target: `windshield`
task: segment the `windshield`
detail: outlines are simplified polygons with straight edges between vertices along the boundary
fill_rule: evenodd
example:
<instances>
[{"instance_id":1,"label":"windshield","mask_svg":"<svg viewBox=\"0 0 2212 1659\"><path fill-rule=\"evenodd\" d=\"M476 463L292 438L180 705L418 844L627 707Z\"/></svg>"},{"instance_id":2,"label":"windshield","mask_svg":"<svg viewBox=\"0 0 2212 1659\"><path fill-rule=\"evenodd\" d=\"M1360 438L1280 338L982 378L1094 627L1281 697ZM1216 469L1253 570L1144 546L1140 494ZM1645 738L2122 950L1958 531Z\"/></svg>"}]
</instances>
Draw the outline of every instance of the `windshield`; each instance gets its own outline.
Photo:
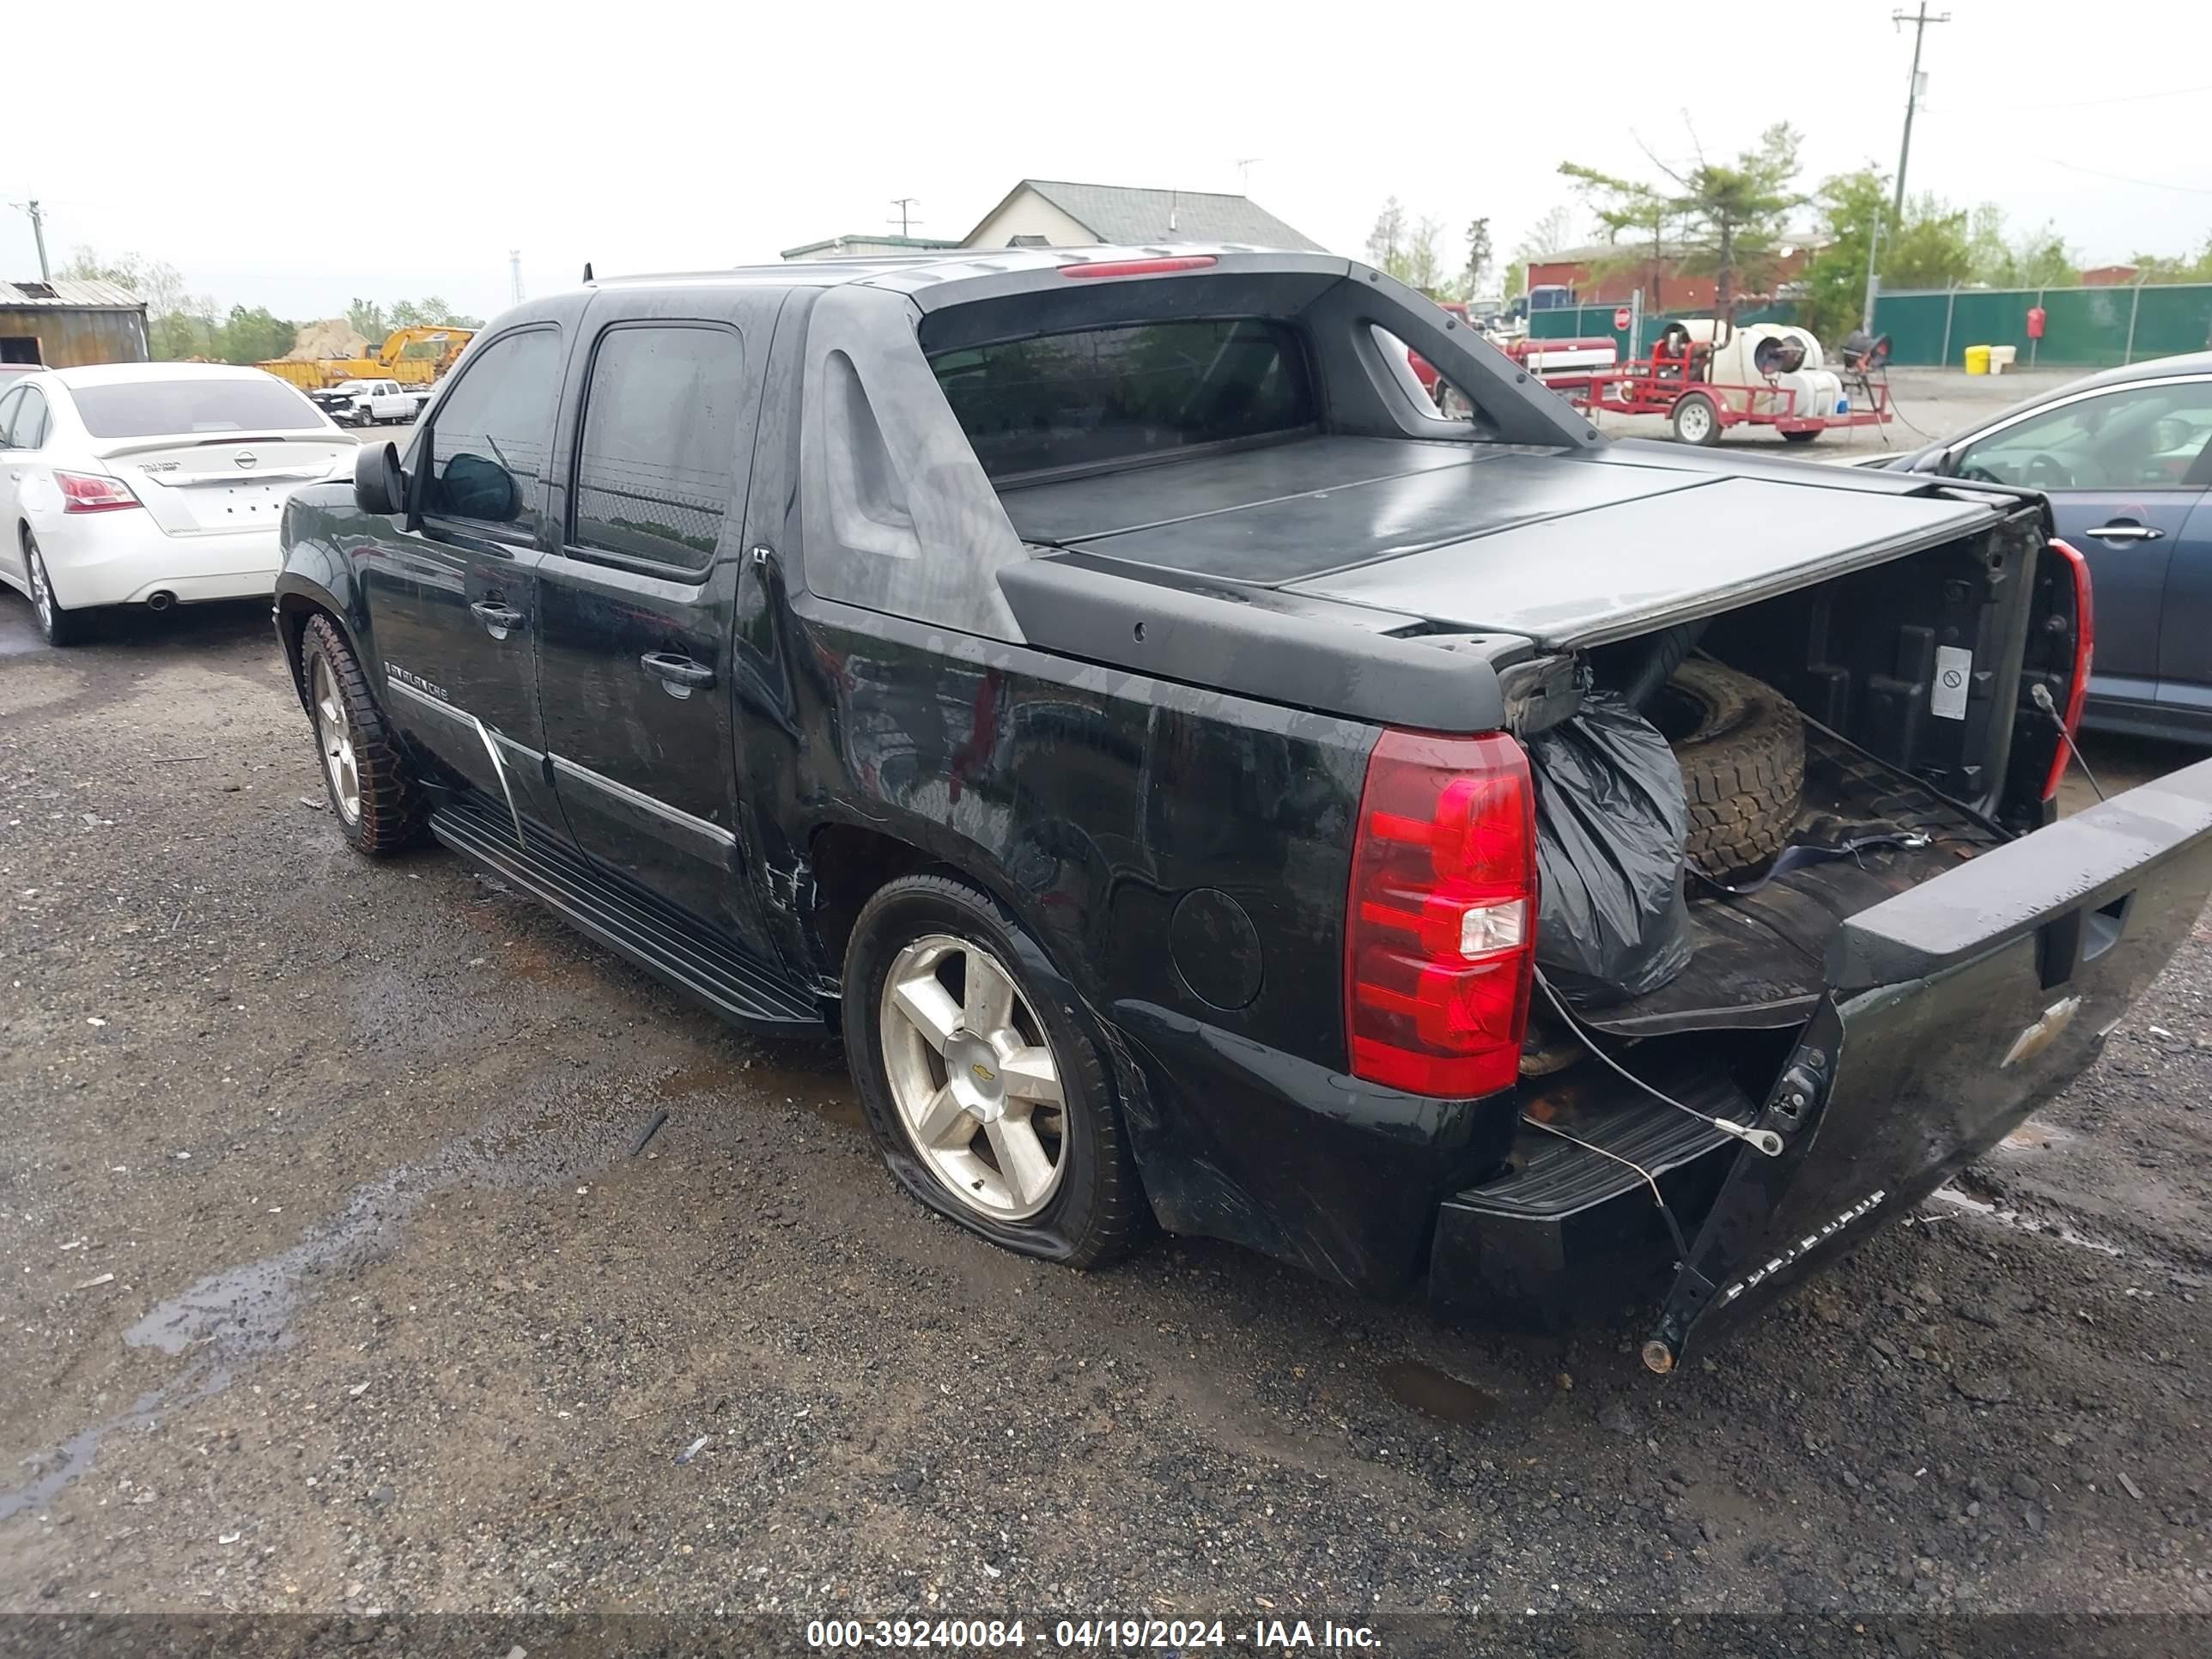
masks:
<instances>
[{"instance_id":1,"label":"windshield","mask_svg":"<svg viewBox=\"0 0 2212 1659\"><path fill-rule=\"evenodd\" d=\"M177 379L70 386L70 393L88 432L96 438L114 439L251 431L325 430L326 426L321 414L297 391L270 376L253 378Z\"/></svg>"}]
</instances>

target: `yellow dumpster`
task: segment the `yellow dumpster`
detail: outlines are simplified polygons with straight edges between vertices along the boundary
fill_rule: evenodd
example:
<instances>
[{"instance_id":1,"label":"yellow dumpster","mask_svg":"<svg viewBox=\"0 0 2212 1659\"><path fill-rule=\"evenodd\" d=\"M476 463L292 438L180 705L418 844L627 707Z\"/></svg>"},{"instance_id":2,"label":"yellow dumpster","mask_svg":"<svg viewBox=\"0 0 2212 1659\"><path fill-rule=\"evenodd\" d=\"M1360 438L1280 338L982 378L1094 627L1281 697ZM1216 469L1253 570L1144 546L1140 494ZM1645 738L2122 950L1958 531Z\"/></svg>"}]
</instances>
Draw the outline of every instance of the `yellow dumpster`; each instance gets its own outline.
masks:
<instances>
[{"instance_id":1,"label":"yellow dumpster","mask_svg":"<svg viewBox=\"0 0 2212 1659\"><path fill-rule=\"evenodd\" d=\"M1991 347L1985 344L1966 346L1964 352L1965 372L1970 375L1982 375L1990 372Z\"/></svg>"}]
</instances>

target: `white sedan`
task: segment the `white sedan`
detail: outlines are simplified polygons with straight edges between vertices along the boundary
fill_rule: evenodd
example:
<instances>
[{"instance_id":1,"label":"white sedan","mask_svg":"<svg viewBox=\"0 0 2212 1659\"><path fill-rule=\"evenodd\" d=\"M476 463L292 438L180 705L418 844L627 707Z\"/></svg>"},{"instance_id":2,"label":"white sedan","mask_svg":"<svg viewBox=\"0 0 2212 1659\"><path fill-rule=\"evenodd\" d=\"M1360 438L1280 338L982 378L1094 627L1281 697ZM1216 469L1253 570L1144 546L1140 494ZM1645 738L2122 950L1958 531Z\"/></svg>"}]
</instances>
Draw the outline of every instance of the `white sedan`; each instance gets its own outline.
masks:
<instances>
[{"instance_id":1,"label":"white sedan","mask_svg":"<svg viewBox=\"0 0 2212 1659\"><path fill-rule=\"evenodd\" d=\"M0 581L28 595L47 641L60 646L84 637L94 607L133 605L164 611L173 604L270 594L280 562L279 520L286 499L305 483L350 477L359 448L294 387L258 369L207 364L135 363L49 370L0 381Z\"/></svg>"}]
</instances>

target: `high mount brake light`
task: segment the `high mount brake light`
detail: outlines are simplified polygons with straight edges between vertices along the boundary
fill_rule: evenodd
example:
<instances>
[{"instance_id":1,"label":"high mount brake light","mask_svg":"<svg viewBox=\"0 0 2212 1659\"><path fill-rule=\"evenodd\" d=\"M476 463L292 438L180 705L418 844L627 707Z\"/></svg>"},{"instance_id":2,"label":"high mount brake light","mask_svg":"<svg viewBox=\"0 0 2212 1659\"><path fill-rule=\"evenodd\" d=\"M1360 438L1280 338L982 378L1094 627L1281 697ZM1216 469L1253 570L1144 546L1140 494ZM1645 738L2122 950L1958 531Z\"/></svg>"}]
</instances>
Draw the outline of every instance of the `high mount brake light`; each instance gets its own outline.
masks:
<instances>
[{"instance_id":1,"label":"high mount brake light","mask_svg":"<svg viewBox=\"0 0 2212 1659\"><path fill-rule=\"evenodd\" d=\"M64 514L83 514L137 507L143 505L125 483L116 478L58 471L52 475L64 499Z\"/></svg>"},{"instance_id":2,"label":"high mount brake light","mask_svg":"<svg viewBox=\"0 0 2212 1659\"><path fill-rule=\"evenodd\" d=\"M2075 636L2072 680L2063 714L2065 729L2069 737L2078 733L2092 664L2094 641L2094 596L2090 569L2085 557L2067 542L2053 538L2048 545L2066 562L2072 578L2075 613ZM2057 743L2043 792L2045 800L2056 797L2069 758L2070 744L2063 738Z\"/></svg>"},{"instance_id":3,"label":"high mount brake light","mask_svg":"<svg viewBox=\"0 0 2212 1659\"><path fill-rule=\"evenodd\" d=\"M1534 792L1524 752L1508 736L1455 737L1389 729L1370 755L1358 816L1346 921L1346 1000L1352 1073L1366 1080L1424 1095L1458 1097L1486 1094L1510 1086L1517 1079L1532 984L1536 913Z\"/></svg>"},{"instance_id":4,"label":"high mount brake light","mask_svg":"<svg viewBox=\"0 0 2212 1659\"><path fill-rule=\"evenodd\" d=\"M1210 268L1218 262L1212 255L1191 255L1117 262L1075 263L1060 267L1060 275L1068 278L1108 278L1170 273Z\"/></svg>"}]
</instances>

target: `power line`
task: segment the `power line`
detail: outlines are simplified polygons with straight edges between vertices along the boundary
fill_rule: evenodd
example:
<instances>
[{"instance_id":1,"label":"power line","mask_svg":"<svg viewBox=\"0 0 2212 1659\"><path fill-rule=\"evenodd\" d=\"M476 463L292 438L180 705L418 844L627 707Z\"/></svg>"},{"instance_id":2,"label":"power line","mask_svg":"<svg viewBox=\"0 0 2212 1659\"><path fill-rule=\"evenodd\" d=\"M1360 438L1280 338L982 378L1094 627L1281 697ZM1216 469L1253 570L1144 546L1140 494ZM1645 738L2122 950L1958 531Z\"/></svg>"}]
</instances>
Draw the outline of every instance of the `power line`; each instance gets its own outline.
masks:
<instances>
[{"instance_id":1,"label":"power line","mask_svg":"<svg viewBox=\"0 0 2212 1659\"><path fill-rule=\"evenodd\" d=\"M2048 156L2039 156L2036 158L2050 165L2116 182L2184 193L2212 196L2212 188L2179 185L2161 181L2148 180L2106 172Z\"/></svg>"},{"instance_id":2,"label":"power line","mask_svg":"<svg viewBox=\"0 0 2212 1659\"><path fill-rule=\"evenodd\" d=\"M2212 85L2202 85L2067 100L2041 100L2026 103L1995 105L1936 106L1927 110L1931 115L1944 116L2085 107L2123 104L2212 92Z\"/></svg>"}]
</instances>

